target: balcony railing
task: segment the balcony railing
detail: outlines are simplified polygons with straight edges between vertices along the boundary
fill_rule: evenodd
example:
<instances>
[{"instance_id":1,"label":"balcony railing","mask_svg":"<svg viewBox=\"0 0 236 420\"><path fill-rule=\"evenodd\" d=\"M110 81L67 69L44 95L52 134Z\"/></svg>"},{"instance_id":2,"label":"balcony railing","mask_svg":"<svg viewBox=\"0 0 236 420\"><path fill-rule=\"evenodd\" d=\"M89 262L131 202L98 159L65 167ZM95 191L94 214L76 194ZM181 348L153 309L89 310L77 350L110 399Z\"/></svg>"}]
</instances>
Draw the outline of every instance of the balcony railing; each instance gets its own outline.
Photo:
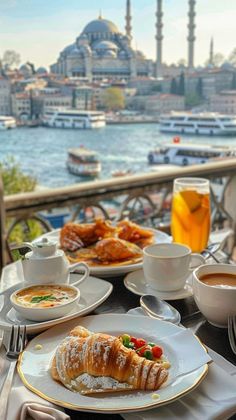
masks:
<instances>
[{"instance_id":1,"label":"balcony railing","mask_svg":"<svg viewBox=\"0 0 236 420\"><path fill-rule=\"evenodd\" d=\"M26 235L29 229L29 220L37 220L44 231L50 230L51 226L42 215L42 211L66 208L70 210L70 220L80 219L86 221L91 220L100 215L107 218L120 220L125 216L140 223L163 229L169 229L171 193L174 179L178 177L203 177L211 180L212 216L212 229L216 230L228 226L235 233L236 212L234 208L232 191L236 190L236 159L230 159L224 160L218 160L205 164L164 170L148 173L100 181L88 182L50 190L6 196L3 195L3 188L0 186L0 232L1 236L0 269L9 261L10 251L9 235L17 225L21 225ZM116 213L110 212L108 204L115 200L120 205ZM231 251L235 241L235 234L231 245ZM10 224L6 224L6 220L11 220Z\"/></svg>"}]
</instances>

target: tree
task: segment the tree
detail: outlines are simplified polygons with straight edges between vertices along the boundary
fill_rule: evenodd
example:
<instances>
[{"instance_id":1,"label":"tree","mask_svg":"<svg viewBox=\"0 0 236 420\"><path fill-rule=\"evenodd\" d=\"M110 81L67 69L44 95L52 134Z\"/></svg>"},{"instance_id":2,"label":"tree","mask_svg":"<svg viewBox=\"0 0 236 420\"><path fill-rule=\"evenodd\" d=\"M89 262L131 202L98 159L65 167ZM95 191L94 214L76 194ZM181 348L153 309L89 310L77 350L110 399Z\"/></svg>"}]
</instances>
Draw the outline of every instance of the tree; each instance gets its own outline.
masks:
<instances>
[{"instance_id":1,"label":"tree","mask_svg":"<svg viewBox=\"0 0 236 420\"><path fill-rule=\"evenodd\" d=\"M201 99L197 93L193 93L191 94L187 94L185 98L185 104L187 109L190 109L201 104L202 100Z\"/></svg>"},{"instance_id":2,"label":"tree","mask_svg":"<svg viewBox=\"0 0 236 420\"><path fill-rule=\"evenodd\" d=\"M183 72L180 75L179 83L178 87L177 92L179 95L184 96L185 94L185 76Z\"/></svg>"},{"instance_id":3,"label":"tree","mask_svg":"<svg viewBox=\"0 0 236 420\"><path fill-rule=\"evenodd\" d=\"M110 111L115 111L123 109L125 106L125 100L123 90L117 87L108 87L104 93L103 99L103 103L105 108Z\"/></svg>"},{"instance_id":4,"label":"tree","mask_svg":"<svg viewBox=\"0 0 236 420\"><path fill-rule=\"evenodd\" d=\"M196 87L196 93L201 99L203 96L203 86L202 79L203 78L199 77Z\"/></svg>"},{"instance_id":5,"label":"tree","mask_svg":"<svg viewBox=\"0 0 236 420\"><path fill-rule=\"evenodd\" d=\"M35 65L33 63L29 62L25 63L29 66L30 66L30 67L32 71L33 76L35 73L36 75Z\"/></svg>"},{"instance_id":6,"label":"tree","mask_svg":"<svg viewBox=\"0 0 236 420\"><path fill-rule=\"evenodd\" d=\"M170 91L171 94L177 94L178 88L177 83L175 78L172 78L171 82Z\"/></svg>"},{"instance_id":7,"label":"tree","mask_svg":"<svg viewBox=\"0 0 236 420\"><path fill-rule=\"evenodd\" d=\"M4 189L4 194L8 195L11 194L16 194L22 192L30 192L34 190L37 184L37 182L35 178L24 174L21 169L19 165L15 162L14 158L9 158L5 161L0 163L0 174L2 178Z\"/></svg>"},{"instance_id":8,"label":"tree","mask_svg":"<svg viewBox=\"0 0 236 420\"><path fill-rule=\"evenodd\" d=\"M29 192L34 191L37 184L37 179L29 175L24 174L21 169L19 165L16 163L14 158L10 157L4 161L0 163L0 175L2 178L4 189L4 195L15 194L25 192ZM31 219L27 219L27 230L25 221L22 223L20 222L15 225L8 239L10 243L21 243L24 241L30 241L41 235L43 233L43 229L38 221ZM6 219L6 225L7 229L11 228L12 224L15 220L11 217ZM19 251L12 251L12 256L14 260L21 258Z\"/></svg>"},{"instance_id":9,"label":"tree","mask_svg":"<svg viewBox=\"0 0 236 420\"><path fill-rule=\"evenodd\" d=\"M236 90L236 73L234 72L233 74L231 86L231 89Z\"/></svg>"},{"instance_id":10,"label":"tree","mask_svg":"<svg viewBox=\"0 0 236 420\"><path fill-rule=\"evenodd\" d=\"M18 66L21 60L20 58L20 54L13 50L6 50L3 55L2 61L4 66L10 68L14 66Z\"/></svg>"},{"instance_id":11,"label":"tree","mask_svg":"<svg viewBox=\"0 0 236 420\"><path fill-rule=\"evenodd\" d=\"M236 48L234 48L234 49L229 56L228 60L231 64L236 65Z\"/></svg>"}]
</instances>

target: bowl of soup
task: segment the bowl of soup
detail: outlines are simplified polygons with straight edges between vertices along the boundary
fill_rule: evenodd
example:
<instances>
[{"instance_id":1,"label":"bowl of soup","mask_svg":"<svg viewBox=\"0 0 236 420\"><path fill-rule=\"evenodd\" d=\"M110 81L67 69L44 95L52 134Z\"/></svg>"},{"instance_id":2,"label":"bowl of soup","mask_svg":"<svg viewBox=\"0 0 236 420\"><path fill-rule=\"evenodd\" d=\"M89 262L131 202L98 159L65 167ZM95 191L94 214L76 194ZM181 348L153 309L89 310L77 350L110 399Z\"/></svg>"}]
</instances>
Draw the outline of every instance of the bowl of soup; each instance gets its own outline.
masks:
<instances>
[{"instance_id":1,"label":"bowl of soup","mask_svg":"<svg viewBox=\"0 0 236 420\"><path fill-rule=\"evenodd\" d=\"M195 301L199 309L209 322L213 325L219 327L227 327L228 319L228 315L236 315L236 265L224 264L206 264L197 268L193 273L193 292Z\"/></svg>"},{"instance_id":2,"label":"bowl of soup","mask_svg":"<svg viewBox=\"0 0 236 420\"><path fill-rule=\"evenodd\" d=\"M11 303L15 310L21 314L26 319L40 322L58 318L66 315L74 309L77 304L80 297L80 291L74 286L63 284L50 284L46 285L34 285L23 288L14 292L10 297Z\"/></svg>"}]
</instances>

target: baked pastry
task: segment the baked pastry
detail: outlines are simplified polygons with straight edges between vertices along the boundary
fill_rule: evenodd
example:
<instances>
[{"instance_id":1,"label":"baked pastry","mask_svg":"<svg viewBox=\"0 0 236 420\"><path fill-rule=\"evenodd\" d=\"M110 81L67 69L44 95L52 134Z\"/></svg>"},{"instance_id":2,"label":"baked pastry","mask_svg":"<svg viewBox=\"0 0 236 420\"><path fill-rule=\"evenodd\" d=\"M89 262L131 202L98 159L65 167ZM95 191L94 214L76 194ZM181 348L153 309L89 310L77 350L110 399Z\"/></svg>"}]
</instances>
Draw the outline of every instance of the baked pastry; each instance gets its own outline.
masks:
<instances>
[{"instance_id":1,"label":"baked pastry","mask_svg":"<svg viewBox=\"0 0 236 420\"><path fill-rule=\"evenodd\" d=\"M167 370L159 363L152 360L148 360L140 356L133 350L125 347L119 338L101 333L93 333L80 326L74 329L70 332L69 336L64 339L58 347L52 362L51 370L51 374L54 379L61 382L64 386L74 391L78 391L83 394L88 394L98 392L108 392L132 390L157 390L166 380L168 376Z\"/></svg>"},{"instance_id":2,"label":"baked pastry","mask_svg":"<svg viewBox=\"0 0 236 420\"><path fill-rule=\"evenodd\" d=\"M134 243L140 247L140 248L144 248L144 247L153 243L154 241L154 235L153 231L142 227L135 223L130 221L131 220L121 220L117 225L119 232L118 237L121 239Z\"/></svg>"},{"instance_id":3,"label":"baked pastry","mask_svg":"<svg viewBox=\"0 0 236 420\"><path fill-rule=\"evenodd\" d=\"M141 259L143 254L141 249L136 245L130 242L117 238L108 238L102 240L96 243L95 250L97 257L100 261L105 261L110 262L131 259Z\"/></svg>"}]
</instances>

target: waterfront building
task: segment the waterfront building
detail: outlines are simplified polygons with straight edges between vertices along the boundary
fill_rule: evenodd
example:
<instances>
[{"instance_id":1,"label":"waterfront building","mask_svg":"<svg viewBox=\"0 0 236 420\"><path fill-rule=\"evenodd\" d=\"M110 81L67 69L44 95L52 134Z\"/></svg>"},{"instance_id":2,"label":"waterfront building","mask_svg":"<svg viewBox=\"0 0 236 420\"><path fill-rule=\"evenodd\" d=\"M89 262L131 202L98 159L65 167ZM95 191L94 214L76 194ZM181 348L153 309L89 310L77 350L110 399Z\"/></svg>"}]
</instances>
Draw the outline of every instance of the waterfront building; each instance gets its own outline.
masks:
<instances>
[{"instance_id":1,"label":"waterfront building","mask_svg":"<svg viewBox=\"0 0 236 420\"><path fill-rule=\"evenodd\" d=\"M32 110L30 93L28 92L23 92L19 93L15 93L11 95L12 113L13 116L20 120L27 120L31 118L31 112Z\"/></svg>"},{"instance_id":2,"label":"waterfront building","mask_svg":"<svg viewBox=\"0 0 236 420\"><path fill-rule=\"evenodd\" d=\"M5 77L0 75L0 115L11 115L11 85L9 79Z\"/></svg>"},{"instance_id":3,"label":"waterfront building","mask_svg":"<svg viewBox=\"0 0 236 420\"><path fill-rule=\"evenodd\" d=\"M185 98L182 96L170 94L160 94L156 95L148 96L145 104L145 109L147 113L149 113L157 115L168 113L174 110L177 111L183 111L185 108Z\"/></svg>"},{"instance_id":4,"label":"waterfront building","mask_svg":"<svg viewBox=\"0 0 236 420\"><path fill-rule=\"evenodd\" d=\"M211 96L210 100L210 104L209 106L211 111L226 114L232 114L236 115L236 90L230 90L226 91L223 91L216 95Z\"/></svg>"},{"instance_id":5,"label":"waterfront building","mask_svg":"<svg viewBox=\"0 0 236 420\"><path fill-rule=\"evenodd\" d=\"M152 60L148 60L142 52L132 48L131 43L132 37L130 1L127 1L126 20L126 34L123 34L114 23L100 16L86 25L82 32L77 38L75 42L65 48L60 54L57 62L50 67L52 73L68 76L85 77L89 81L108 79L128 80L133 78L153 75L153 64Z\"/></svg>"},{"instance_id":6,"label":"waterfront building","mask_svg":"<svg viewBox=\"0 0 236 420\"><path fill-rule=\"evenodd\" d=\"M32 113L34 117L34 118L38 118L42 115L49 110L53 109L64 108L71 108L72 104L72 97L70 96L64 96L60 93L50 94L41 93L41 94L36 95L33 97L32 104Z\"/></svg>"},{"instance_id":7,"label":"waterfront building","mask_svg":"<svg viewBox=\"0 0 236 420\"><path fill-rule=\"evenodd\" d=\"M76 109L81 110L92 110L96 108L95 101L93 95L93 91L92 87L88 86L77 86L72 95L72 99L73 105Z\"/></svg>"}]
</instances>

